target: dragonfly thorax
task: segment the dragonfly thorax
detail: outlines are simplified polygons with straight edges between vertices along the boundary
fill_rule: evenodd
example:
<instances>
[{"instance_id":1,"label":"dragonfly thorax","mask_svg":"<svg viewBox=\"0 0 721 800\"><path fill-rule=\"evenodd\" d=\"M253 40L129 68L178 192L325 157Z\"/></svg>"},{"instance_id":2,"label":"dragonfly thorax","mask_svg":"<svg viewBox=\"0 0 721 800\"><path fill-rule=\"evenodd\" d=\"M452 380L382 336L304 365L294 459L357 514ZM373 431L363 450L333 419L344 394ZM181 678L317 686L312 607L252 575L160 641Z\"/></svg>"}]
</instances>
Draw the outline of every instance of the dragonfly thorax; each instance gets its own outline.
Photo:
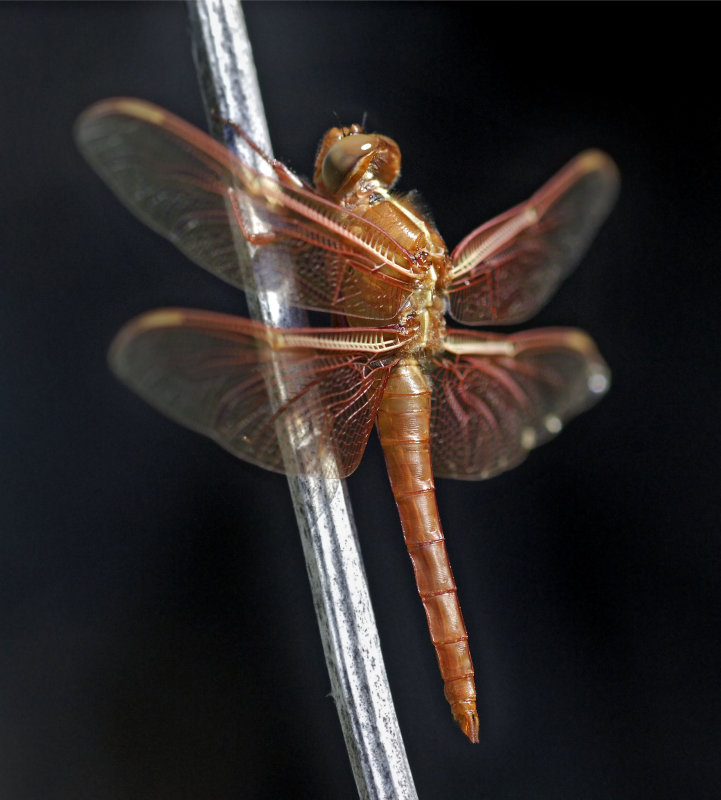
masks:
<instances>
[{"instance_id":1,"label":"dragonfly thorax","mask_svg":"<svg viewBox=\"0 0 721 800\"><path fill-rule=\"evenodd\" d=\"M417 329L412 339L410 350L418 356L429 356L443 349L443 342L445 335L445 303L442 296L436 292L437 278L437 273L432 263L426 273L420 285L414 290L407 305L400 314L399 322L404 326L408 327L412 326Z\"/></svg>"}]
</instances>

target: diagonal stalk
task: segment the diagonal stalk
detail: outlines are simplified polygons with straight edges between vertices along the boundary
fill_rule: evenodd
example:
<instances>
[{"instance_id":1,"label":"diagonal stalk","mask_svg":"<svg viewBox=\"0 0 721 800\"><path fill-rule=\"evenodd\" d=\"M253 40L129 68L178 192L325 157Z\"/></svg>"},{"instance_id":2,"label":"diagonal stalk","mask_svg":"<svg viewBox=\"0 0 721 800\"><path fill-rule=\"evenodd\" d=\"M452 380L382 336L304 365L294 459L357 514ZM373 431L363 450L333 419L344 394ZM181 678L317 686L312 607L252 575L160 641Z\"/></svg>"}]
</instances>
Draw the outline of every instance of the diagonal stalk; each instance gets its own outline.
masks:
<instances>
[{"instance_id":1,"label":"diagonal stalk","mask_svg":"<svg viewBox=\"0 0 721 800\"><path fill-rule=\"evenodd\" d=\"M345 485L337 480L304 477L291 446L286 448L289 485L298 522L333 693L360 797L375 800L416 800L417 796L402 740L386 676L379 640ZM268 164L219 119L236 121L267 155L271 153L270 142L252 55L239 2L232 0L189 0L188 9L195 58L212 133L259 171L268 171ZM305 314L289 307L278 294L262 292L262 247L255 255L258 298L248 297L251 316L275 327L306 326Z\"/></svg>"}]
</instances>

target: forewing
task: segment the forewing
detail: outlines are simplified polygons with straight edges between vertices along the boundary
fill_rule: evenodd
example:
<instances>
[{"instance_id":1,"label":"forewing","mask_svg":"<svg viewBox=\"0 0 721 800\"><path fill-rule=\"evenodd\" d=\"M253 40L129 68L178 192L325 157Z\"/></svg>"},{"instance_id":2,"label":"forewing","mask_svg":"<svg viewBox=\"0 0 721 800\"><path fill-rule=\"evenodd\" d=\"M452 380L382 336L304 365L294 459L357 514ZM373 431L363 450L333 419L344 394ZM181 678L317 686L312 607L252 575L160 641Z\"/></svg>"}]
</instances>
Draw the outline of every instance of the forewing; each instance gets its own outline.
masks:
<instances>
[{"instance_id":1,"label":"forewing","mask_svg":"<svg viewBox=\"0 0 721 800\"><path fill-rule=\"evenodd\" d=\"M162 309L144 314L127 324L114 339L109 356L110 365L118 377L154 407L186 427L211 437L239 458L276 472L287 472L277 434L287 436L299 467L289 470L332 477L346 477L357 467L371 431L394 356L340 350L331 330L270 329L261 324L233 316L183 309ZM271 397L279 378L285 394ZM317 347L298 346L298 336L302 342L315 341Z\"/></svg>"},{"instance_id":2,"label":"forewing","mask_svg":"<svg viewBox=\"0 0 721 800\"><path fill-rule=\"evenodd\" d=\"M453 269L448 291L451 316L466 324L510 324L520 322L532 316L545 304L560 282L576 265L611 208L618 191L618 171L613 161L601 151L591 150L577 156L528 200L480 227L467 236L452 252Z\"/></svg>"},{"instance_id":3,"label":"forewing","mask_svg":"<svg viewBox=\"0 0 721 800\"><path fill-rule=\"evenodd\" d=\"M555 328L526 331L506 337L450 330L447 340L448 350L435 360L431 370L433 397L431 429L431 448L434 473L439 476L473 480L489 478L511 468L524 460L529 450L555 436L569 420L595 403L610 386L610 372L591 339L580 330Z\"/></svg>"},{"instance_id":4,"label":"forewing","mask_svg":"<svg viewBox=\"0 0 721 800\"><path fill-rule=\"evenodd\" d=\"M264 250L262 284L264 289L286 291L290 303L304 308L350 314L370 319L391 319L416 285L409 254L380 228L297 183L260 175L211 137L159 107L132 98L103 101L86 110L76 124L76 140L85 157L126 206L151 228L167 238L197 264L230 283L247 291L256 291L247 239L250 234L262 234L256 241Z\"/></svg>"}]
</instances>

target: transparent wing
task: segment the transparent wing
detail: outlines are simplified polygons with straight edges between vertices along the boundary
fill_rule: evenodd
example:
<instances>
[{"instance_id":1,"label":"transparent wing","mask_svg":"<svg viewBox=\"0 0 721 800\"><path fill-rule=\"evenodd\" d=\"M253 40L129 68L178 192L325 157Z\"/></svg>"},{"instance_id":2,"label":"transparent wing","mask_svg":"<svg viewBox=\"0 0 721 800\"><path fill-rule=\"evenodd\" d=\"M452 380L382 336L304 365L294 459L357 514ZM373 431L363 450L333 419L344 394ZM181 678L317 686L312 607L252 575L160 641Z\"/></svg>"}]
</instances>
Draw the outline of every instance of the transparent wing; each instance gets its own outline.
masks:
<instances>
[{"instance_id":1,"label":"transparent wing","mask_svg":"<svg viewBox=\"0 0 721 800\"><path fill-rule=\"evenodd\" d=\"M252 292L255 283L249 269L250 214L260 219L264 230L252 240L272 257L263 259L263 287L270 291L281 287L290 294L290 302L304 308L350 314L370 319L391 319L412 291L416 279L410 254L376 225L338 206L297 181L282 181L258 174L220 144L196 128L157 106L133 98L102 101L83 113L76 124L76 142L88 161L128 208L153 229L164 236L200 266L232 284Z\"/></svg>"},{"instance_id":2,"label":"transparent wing","mask_svg":"<svg viewBox=\"0 0 721 800\"><path fill-rule=\"evenodd\" d=\"M591 150L577 156L528 200L473 231L452 252L453 267L448 292L451 316L466 324L511 324L527 320L544 305L561 281L578 263L609 211L617 195L619 181L617 168L612 160L601 151Z\"/></svg>"},{"instance_id":3,"label":"transparent wing","mask_svg":"<svg viewBox=\"0 0 721 800\"><path fill-rule=\"evenodd\" d=\"M596 402L610 386L610 372L591 339L581 330L553 328L525 331L508 337L450 330L447 340L447 351L435 360L431 369L433 396L431 428L431 447L434 475L472 480L489 478L511 468L524 460L529 450L555 436L570 419Z\"/></svg>"},{"instance_id":4,"label":"transparent wing","mask_svg":"<svg viewBox=\"0 0 721 800\"><path fill-rule=\"evenodd\" d=\"M115 338L109 353L110 365L118 377L154 407L188 428L207 435L241 459L280 473L285 471L277 430L281 426L306 473L345 477L357 467L372 428L389 372L398 357L393 354L399 344L391 331L367 329L270 329L259 323L232 316L185 309L162 309L145 314L128 323ZM286 389L285 397L271 398L268 392L279 374ZM329 470L327 455L338 465Z\"/></svg>"}]
</instances>

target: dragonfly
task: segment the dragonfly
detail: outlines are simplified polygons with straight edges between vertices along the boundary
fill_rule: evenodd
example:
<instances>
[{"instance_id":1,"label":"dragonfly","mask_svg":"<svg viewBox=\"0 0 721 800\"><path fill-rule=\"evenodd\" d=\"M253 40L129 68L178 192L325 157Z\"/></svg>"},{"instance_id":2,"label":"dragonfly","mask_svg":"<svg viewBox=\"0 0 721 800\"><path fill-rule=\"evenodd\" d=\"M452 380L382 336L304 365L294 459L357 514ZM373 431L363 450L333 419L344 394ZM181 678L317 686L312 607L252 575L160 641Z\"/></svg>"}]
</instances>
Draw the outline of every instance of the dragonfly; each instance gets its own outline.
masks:
<instances>
[{"instance_id":1,"label":"dragonfly","mask_svg":"<svg viewBox=\"0 0 721 800\"><path fill-rule=\"evenodd\" d=\"M345 478L357 468L374 425L378 431L405 540L452 714L470 741L478 742L479 729L473 664L435 497L435 477L475 480L487 479L520 464L532 449L554 437L572 417L592 406L610 387L610 371L589 335L575 328L547 328L505 334L447 326L446 315L465 326L516 325L537 313L580 259L614 203L620 181L613 159L598 150L587 150L573 159L527 200L472 231L450 252L416 195L392 191L400 173L400 148L394 140L356 125L330 128L321 141L311 183L267 155L268 171L258 171L214 139L164 109L138 99L116 98L94 104L76 121L76 142L87 160L129 210L207 271L245 292L258 291L252 272L253 253L263 253L263 289L282 289L292 306L333 315L329 327L275 328L241 317L199 310L171 308L146 312L123 327L110 346L109 363L118 377L153 406L182 425L209 436L239 458L275 472L288 472L278 429L311 422L321 430L302 462L305 473ZM272 389L279 376L286 391L280 396ZM293 446L301 452L307 445L301 435ZM249 146L262 156L260 149L239 129Z\"/></svg>"}]
</instances>

